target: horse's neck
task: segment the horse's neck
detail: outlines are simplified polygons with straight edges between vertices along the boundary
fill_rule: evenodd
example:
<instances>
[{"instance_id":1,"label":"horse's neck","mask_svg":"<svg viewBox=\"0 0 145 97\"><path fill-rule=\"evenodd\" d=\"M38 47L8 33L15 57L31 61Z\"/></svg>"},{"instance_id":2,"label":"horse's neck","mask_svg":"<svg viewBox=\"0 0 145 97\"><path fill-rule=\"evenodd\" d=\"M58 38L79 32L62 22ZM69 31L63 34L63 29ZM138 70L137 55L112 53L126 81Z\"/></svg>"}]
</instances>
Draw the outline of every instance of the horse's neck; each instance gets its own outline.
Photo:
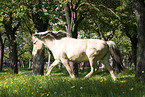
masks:
<instances>
[{"instance_id":1,"label":"horse's neck","mask_svg":"<svg viewBox=\"0 0 145 97\"><path fill-rule=\"evenodd\" d=\"M52 52L55 46L55 40L51 40L47 39L44 41L44 45L50 49Z\"/></svg>"}]
</instances>

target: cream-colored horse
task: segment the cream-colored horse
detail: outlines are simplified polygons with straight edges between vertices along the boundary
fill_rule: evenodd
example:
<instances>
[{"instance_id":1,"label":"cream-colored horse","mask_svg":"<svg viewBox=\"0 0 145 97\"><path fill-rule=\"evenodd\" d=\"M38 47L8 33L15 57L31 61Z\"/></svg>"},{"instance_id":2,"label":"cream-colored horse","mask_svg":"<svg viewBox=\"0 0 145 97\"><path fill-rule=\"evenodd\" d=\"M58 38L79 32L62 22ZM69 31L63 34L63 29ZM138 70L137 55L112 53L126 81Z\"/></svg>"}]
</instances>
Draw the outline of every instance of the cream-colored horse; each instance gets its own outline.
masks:
<instances>
[{"instance_id":1,"label":"cream-colored horse","mask_svg":"<svg viewBox=\"0 0 145 97\"><path fill-rule=\"evenodd\" d=\"M90 77L93 73L95 71L95 67L98 60L103 63L110 73L112 78L115 80L116 78L113 72L113 70L111 66L109 64L110 52L115 56L115 60L119 63L120 68L122 65L121 66L120 56L117 54L119 50L114 42L110 41L107 42L102 40L96 39L76 39L68 37L66 37L66 32L60 31L45 31L47 32L42 32L32 35L33 43L33 51L32 53L34 56L40 53L40 52L44 47L44 46L48 47L53 54L55 60L51 65L48 70L47 74L46 74L47 76L51 74L50 73L54 66L58 65L61 61L63 64L72 78L74 78L75 77L71 70L69 63L69 61L76 62L80 62L89 61L90 63L91 71L84 77Z\"/></svg>"}]
</instances>

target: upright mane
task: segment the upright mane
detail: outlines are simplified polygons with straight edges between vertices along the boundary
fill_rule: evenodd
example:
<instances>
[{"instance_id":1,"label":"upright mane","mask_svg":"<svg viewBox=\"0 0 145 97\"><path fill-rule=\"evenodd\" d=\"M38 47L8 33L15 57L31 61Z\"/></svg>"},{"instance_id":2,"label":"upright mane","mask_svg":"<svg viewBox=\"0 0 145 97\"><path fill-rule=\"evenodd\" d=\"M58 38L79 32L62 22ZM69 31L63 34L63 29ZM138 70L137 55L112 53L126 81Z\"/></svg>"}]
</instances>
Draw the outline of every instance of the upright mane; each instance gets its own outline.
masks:
<instances>
[{"instance_id":1,"label":"upright mane","mask_svg":"<svg viewBox=\"0 0 145 97\"><path fill-rule=\"evenodd\" d=\"M39 39L42 39L48 37L48 36L52 38L59 39L66 37L67 37L68 33L67 35L67 32L63 31L59 30L61 31L48 31L36 33L33 35L35 36Z\"/></svg>"}]
</instances>

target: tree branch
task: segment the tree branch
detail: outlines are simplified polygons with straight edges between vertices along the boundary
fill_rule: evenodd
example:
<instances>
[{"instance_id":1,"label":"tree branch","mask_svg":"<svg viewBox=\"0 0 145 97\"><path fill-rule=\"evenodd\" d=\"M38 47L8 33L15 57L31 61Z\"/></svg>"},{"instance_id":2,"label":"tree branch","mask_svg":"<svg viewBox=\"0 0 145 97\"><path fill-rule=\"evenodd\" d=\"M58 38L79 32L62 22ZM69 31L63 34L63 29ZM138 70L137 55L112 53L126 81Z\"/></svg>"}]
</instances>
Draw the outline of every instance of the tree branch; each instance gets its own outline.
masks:
<instances>
[{"instance_id":1,"label":"tree branch","mask_svg":"<svg viewBox=\"0 0 145 97\"><path fill-rule=\"evenodd\" d=\"M20 24L20 21L18 21L18 23L12 30L13 32L17 32L15 31L19 28Z\"/></svg>"},{"instance_id":2,"label":"tree branch","mask_svg":"<svg viewBox=\"0 0 145 97\"><path fill-rule=\"evenodd\" d=\"M77 10L77 9L79 5L81 0L77 0L79 1L76 3L75 9Z\"/></svg>"},{"instance_id":3,"label":"tree branch","mask_svg":"<svg viewBox=\"0 0 145 97\"><path fill-rule=\"evenodd\" d=\"M98 5L105 8L109 10L120 20L120 17L116 14L115 13L112 9L107 7L103 5Z\"/></svg>"}]
</instances>

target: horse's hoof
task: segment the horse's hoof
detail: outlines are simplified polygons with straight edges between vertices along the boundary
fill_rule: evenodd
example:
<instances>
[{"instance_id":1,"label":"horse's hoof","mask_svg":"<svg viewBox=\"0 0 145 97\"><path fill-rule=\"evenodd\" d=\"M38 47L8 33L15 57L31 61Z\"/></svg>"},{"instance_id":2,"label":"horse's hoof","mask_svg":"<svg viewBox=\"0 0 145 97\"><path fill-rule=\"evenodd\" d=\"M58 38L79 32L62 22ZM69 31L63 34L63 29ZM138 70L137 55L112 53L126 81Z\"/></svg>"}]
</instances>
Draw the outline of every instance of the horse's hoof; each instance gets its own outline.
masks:
<instances>
[{"instance_id":1,"label":"horse's hoof","mask_svg":"<svg viewBox=\"0 0 145 97\"><path fill-rule=\"evenodd\" d=\"M46 74L46 76L50 76L50 74Z\"/></svg>"},{"instance_id":2,"label":"horse's hoof","mask_svg":"<svg viewBox=\"0 0 145 97\"><path fill-rule=\"evenodd\" d=\"M74 80L75 76L76 75L71 75L71 79L72 77Z\"/></svg>"}]
</instances>

